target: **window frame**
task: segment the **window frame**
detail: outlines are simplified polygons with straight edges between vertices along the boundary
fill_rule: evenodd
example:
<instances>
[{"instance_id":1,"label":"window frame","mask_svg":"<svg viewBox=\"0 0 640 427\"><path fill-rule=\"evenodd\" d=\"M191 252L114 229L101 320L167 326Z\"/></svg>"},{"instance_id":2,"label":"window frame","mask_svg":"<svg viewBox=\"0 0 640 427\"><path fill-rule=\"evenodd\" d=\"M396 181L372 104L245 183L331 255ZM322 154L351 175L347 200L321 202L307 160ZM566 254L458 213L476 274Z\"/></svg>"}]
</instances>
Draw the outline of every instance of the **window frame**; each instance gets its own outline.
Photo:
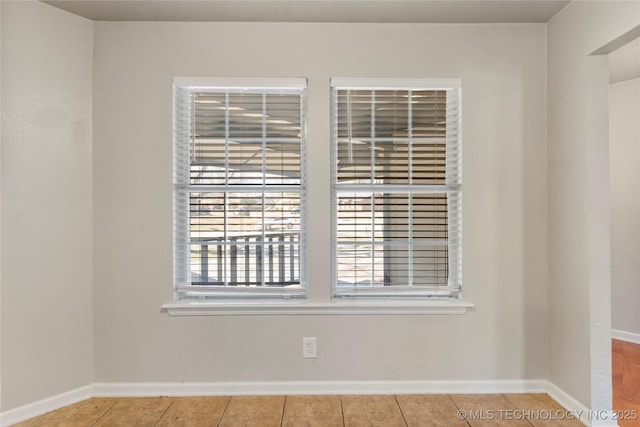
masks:
<instances>
[{"instance_id":1,"label":"window frame","mask_svg":"<svg viewBox=\"0 0 640 427\"><path fill-rule=\"evenodd\" d=\"M175 77L173 83L174 134L173 143L173 272L174 303L184 304L196 301L250 302L254 301L303 299L307 296L306 265L305 259L306 247L305 231L306 225L306 172L305 168L306 134L307 80L303 78L199 78ZM191 159L192 129L195 124L193 103L187 115L178 111L185 103L193 102L193 94L205 92L220 95L225 94L227 101L231 93L265 95L288 93L300 96L299 171L299 184L274 185L266 182L265 174L266 160L262 159L262 184L229 184L228 179L228 168L225 172L224 184L192 184L190 176L192 164ZM226 248L232 240L227 237L227 208L225 202L224 229L224 240L217 244L224 249L224 285L214 285L194 284L193 280L183 280L191 277L190 260L193 243L190 236L190 225L192 214L189 201L193 193L215 193L224 194L250 192L261 193L263 202L262 207L261 250L258 256L262 256L260 276L263 286L230 286L226 277ZM267 271L265 264L267 244L265 228L265 195L287 192L288 190L299 194L298 205L299 227L297 246L299 284L293 287L281 286L265 287ZM263 127L263 151L267 140L279 138L265 136ZM228 126L229 114L227 110L224 126ZM230 150L225 144L225 153ZM224 156L227 163L229 154Z\"/></svg>"},{"instance_id":2,"label":"window frame","mask_svg":"<svg viewBox=\"0 0 640 427\"><path fill-rule=\"evenodd\" d=\"M396 78L332 78L330 83L331 91L331 230L332 241L331 248L331 278L332 282L331 297L333 301L348 300L378 300L383 302L395 299L462 300L462 167L461 163L462 143L462 82L458 79ZM452 121L455 126L454 161L449 161L449 137L445 136L447 141L445 167L445 185L395 184L339 184L338 176L338 94L340 90L402 91L407 90L447 90L447 132L451 125L448 110L455 105ZM365 287L358 289L358 285L339 287L338 264L338 235L339 195L349 191L364 192L367 188L372 195L383 191L389 194L428 194L429 192L446 193L448 202L447 231L448 274L446 285L421 286L413 286L410 277L408 285L400 286ZM409 278L412 273L412 263L409 259ZM456 96L452 101L448 100L451 95ZM408 243L412 251L414 244ZM409 155L408 162L413 159Z\"/></svg>"},{"instance_id":3,"label":"window frame","mask_svg":"<svg viewBox=\"0 0 640 427\"><path fill-rule=\"evenodd\" d=\"M325 276L313 278L307 282L307 261L305 257L309 244L306 240L307 227L314 225L306 222L308 205L305 201L301 207L301 250L300 271L301 281L304 285L304 295L299 298L288 298L281 295L276 298L218 298L198 299L194 298L182 299L177 297L174 281L174 301L162 305L162 310L171 316L304 315L461 315L476 308L471 301L462 299L462 291L452 297L424 298L334 298L335 271L333 242L328 242L330 269ZM309 95L307 79L293 79L271 78L262 79L248 78L180 78L174 78L174 85L243 85L264 86L285 84L294 80L303 81ZM461 87L461 80L410 79L365 79L377 85L386 84L393 88L397 88L399 84L413 86L422 84L426 80L430 87L449 87L453 82ZM305 162L301 155L301 184L306 198L313 195L307 194L308 177ZM333 182L333 171L326 176L324 184L329 191L331 200L334 200ZM335 242L333 218L328 221L327 236ZM305 134L301 150L306 151L309 138ZM334 161L331 136L327 145L332 153L329 157ZM312 107L324 101L315 99L311 100ZM309 120L305 117L304 130L308 129ZM314 183L312 191L318 191L318 183ZM330 206L330 214L332 218L335 207ZM331 116L326 124L327 128L331 127ZM305 111L308 107L309 100L305 98ZM333 83L345 79L331 79ZM333 169L333 163L326 165ZM361 84L364 79L357 79ZM331 103L326 110L331 110ZM174 238L174 252L176 247ZM462 128L460 123L459 132Z\"/></svg>"}]
</instances>

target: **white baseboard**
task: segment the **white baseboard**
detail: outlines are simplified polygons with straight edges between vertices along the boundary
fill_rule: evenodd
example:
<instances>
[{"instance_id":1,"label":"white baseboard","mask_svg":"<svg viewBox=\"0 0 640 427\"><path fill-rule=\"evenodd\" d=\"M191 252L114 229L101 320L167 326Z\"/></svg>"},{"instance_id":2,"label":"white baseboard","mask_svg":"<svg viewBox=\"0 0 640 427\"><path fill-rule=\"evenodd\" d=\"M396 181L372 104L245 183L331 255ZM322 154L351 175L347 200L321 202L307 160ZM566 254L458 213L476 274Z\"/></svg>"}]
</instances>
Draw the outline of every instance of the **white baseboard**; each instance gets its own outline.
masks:
<instances>
[{"instance_id":1,"label":"white baseboard","mask_svg":"<svg viewBox=\"0 0 640 427\"><path fill-rule=\"evenodd\" d=\"M88 385L47 398L0 413L0 426L4 427L21 422L26 420L78 402L93 397L93 385Z\"/></svg>"},{"instance_id":2,"label":"white baseboard","mask_svg":"<svg viewBox=\"0 0 640 427\"><path fill-rule=\"evenodd\" d=\"M547 382L546 390L548 395L567 410L572 412L575 414L586 414L589 409L587 408L569 394L555 384L551 382ZM584 425L590 425L586 417L581 417L580 420Z\"/></svg>"},{"instance_id":3,"label":"white baseboard","mask_svg":"<svg viewBox=\"0 0 640 427\"><path fill-rule=\"evenodd\" d=\"M611 334L612 334L612 338L629 342L640 344L640 334L620 330L612 329Z\"/></svg>"},{"instance_id":4,"label":"white baseboard","mask_svg":"<svg viewBox=\"0 0 640 427\"><path fill-rule=\"evenodd\" d=\"M94 383L94 396L98 397L117 396L129 397L142 396L182 396L205 395L285 395L316 394L395 394L472 393L476 394L487 393L544 393L546 389L546 380L502 380L500 381L302 381L278 382L178 383Z\"/></svg>"},{"instance_id":5,"label":"white baseboard","mask_svg":"<svg viewBox=\"0 0 640 427\"><path fill-rule=\"evenodd\" d=\"M547 382L547 394L567 410L573 413L584 425L594 427L617 427L618 425L613 413L610 412L606 413L603 411L593 412L565 391L553 383L551 382Z\"/></svg>"}]
</instances>

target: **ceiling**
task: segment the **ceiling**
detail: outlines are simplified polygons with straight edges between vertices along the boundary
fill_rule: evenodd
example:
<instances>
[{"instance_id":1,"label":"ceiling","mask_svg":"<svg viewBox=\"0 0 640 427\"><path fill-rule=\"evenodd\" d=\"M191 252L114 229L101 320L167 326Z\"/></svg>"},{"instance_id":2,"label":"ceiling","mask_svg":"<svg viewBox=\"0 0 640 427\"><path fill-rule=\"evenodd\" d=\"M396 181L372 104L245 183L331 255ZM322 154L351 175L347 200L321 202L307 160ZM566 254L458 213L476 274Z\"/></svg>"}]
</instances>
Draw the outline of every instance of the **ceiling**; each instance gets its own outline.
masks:
<instances>
[{"instance_id":1,"label":"ceiling","mask_svg":"<svg viewBox=\"0 0 640 427\"><path fill-rule=\"evenodd\" d=\"M101 21L199 21L240 22L330 22L395 23L545 23L570 1L556 0L40 0L46 3L92 20Z\"/></svg>"}]
</instances>

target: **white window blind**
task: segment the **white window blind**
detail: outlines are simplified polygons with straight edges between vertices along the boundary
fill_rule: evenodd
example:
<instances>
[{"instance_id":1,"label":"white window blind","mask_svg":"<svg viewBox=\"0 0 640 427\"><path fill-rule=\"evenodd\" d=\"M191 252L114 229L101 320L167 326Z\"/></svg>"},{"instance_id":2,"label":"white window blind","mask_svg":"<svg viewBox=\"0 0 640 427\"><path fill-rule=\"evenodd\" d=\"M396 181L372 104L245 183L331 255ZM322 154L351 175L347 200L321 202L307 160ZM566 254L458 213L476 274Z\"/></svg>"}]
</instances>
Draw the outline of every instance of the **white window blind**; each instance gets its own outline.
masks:
<instances>
[{"instance_id":1,"label":"white window blind","mask_svg":"<svg viewBox=\"0 0 640 427\"><path fill-rule=\"evenodd\" d=\"M306 81L302 79L221 79L205 80L175 79L174 86L174 277L176 299L216 297L292 297L304 295L304 232L305 173L304 168Z\"/></svg>"},{"instance_id":2,"label":"white window blind","mask_svg":"<svg viewBox=\"0 0 640 427\"><path fill-rule=\"evenodd\" d=\"M379 296L461 297L461 187L460 82L456 80L441 81L418 79L393 80L389 79L332 79L332 148L334 261L335 281L334 295L338 297Z\"/></svg>"}]
</instances>

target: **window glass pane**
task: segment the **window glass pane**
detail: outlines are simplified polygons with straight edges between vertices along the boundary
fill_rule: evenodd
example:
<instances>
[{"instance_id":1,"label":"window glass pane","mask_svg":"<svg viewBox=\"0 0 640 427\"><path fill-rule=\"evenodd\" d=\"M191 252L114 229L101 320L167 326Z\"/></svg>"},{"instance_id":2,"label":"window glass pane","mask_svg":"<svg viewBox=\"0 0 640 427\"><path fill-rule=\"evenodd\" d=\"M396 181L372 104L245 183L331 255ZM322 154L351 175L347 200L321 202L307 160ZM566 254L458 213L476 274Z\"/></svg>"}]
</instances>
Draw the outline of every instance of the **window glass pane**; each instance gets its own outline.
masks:
<instances>
[{"instance_id":1,"label":"window glass pane","mask_svg":"<svg viewBox=\"0 0 640 427\"><path fill-rule=\"evenodd\" d=\"M224 284L224 272L223 268L224 262L224 247L221 242L210 240L208 241L190 245L190 262L191 278L192 284L207 285Z\"/></svg>"},{"instance_id":2,"label":"window glass pane","mask_svg":"<svg viewBox=\"0 0 640 427\"><path fill-rule=\"evenodd\" d=\"M447 198L445 193L378 193L351 192L337 194L337 257L339 280L343 285L347 283L372 286L383 285L390 286L405 285L409 283L429 285L446 282L447 275ZM414 273L410 281L409 274L410 265Z\"/></svg>"},{"instance_id":3,"label":"window glass pane","mask_svg":"<svg viewBox=\"0 0 640 427\"><path fill-rule=\"evenodd\" d=\"M234 141L232 138L228 145L228 185L261 185L263 181L263 171L262 164L263 150L261 142Z\"/></svg>"},{"instance_id":4,"label":"window glass pane","mask_svg":"<svg viewBox=\"0 0 640 427\"><path fill-rule=\"evenodd\" d=\"M432 140L430 141L417 142L412 145L413 149L413 156L411 160L412 172L412 183L416 184L437 185L442 185L446 183L446 168L445 164L446 158L446 146L444 140Z\"/></svg>"},{"instance_id":5,"label":"window glass pane","mask_svg":"<svg viewBox=\"0 0 640 427\"><path fill-rule=\"evenodd\" d=\"M261 185L264 178L267 184L300 184L301 114L300 96L295 94L213 94L204 92L194 94L195 121L196 125L192 141L191 183L195 185L207 185L224 184L227 176L229 184L242 185ZM225 172L227 163L229 170Z\"/></svg>"},{"instance_id":6,"label":"window glass pane","mask_svg":"<svg viewBox=\"0 0 640 427\"><path fill-rule=\"evenodd\" d=\"M337 176L338 182L355 181L362 183L373 182L391 184L445 184L447 97L445 90L382 90L368 91L343 89L337 91Z\"/></svg>"},{"instance_id":7,"label":"window glass pane","mask_svg":"<svg viewBox=\"0 0 640 427\"><path fill-rule=\"evenodd\" d=\"M300 195L296 192L259 192L221 193L190 193L190 238L192 242L191 253L191 275L193 283L204 284L252 285L261 283L264 277L265 285L279 285L298 284L300 280L299 272L300 266Z\"/></svg>"},{"instance_id":8,"label":"window glass pane","mask_svg":"<svg viewBox=\"0 0 640 427\"><path fill-rule=\"evenodd\" d=\"M264 228L265 232L269 233L284 232L294 234L297 241L300 231L300 198L299 193L290 192L288 193L265 193L265 210L263 219L263 223L259 225L260 229Z\"/></svg>"},{"instance_id":9,"label":"window glass pane","mask_svg":"<svg viewBox=\"0 0 640 427\"><path fill-rule=\"evenodd\" d=\"M297 139L301 137L301 129L300 125L301 121L300 98L299 95L291 94L267 94L265 99L266 105L266 136L270 138Z\"/></svg>"},{"instance_id":10,"label":"window glass pane","mask_svg":"<svg viewBox=\"0 0 640 427\"><path fill-rule=\"evenodd\" d=\"M229 138L240 143L260 143L263 135L263 122L262 117L263 113L264 95L261 93L228 93L228 104L224 108L228 114Z\"/></svg>"},{"instance_id":11,"label":"window glass pane","mask_svg":"<svg viewBox=\"0 0 640 427\"><path fill-rule=\"evenodd\" d=\"M370 91L337 91L337 121L336 125L337 142L338 181L346 181L370 182L372 158L371 147L371 121L372 99Z\"/></svg>"},{"instance_id":12,"label":"window glass pane","mask_svg":"<svg viewBox=\"0 0 640 427\"><path fill-rule=\"evenodd\" d=\"M448 272L448 249L446 245L414 245L413 250L413 283L416 285L436 285L446 283Z\"/></svg>"},{"instance_id":13,"label":"window glass pane","mask_svg":"<svg viewBox=\"0 0 640 427\"><path fill-rule=\"evenodd\" d=\"M411 207L410 203L411 197L407 194L385 193L377 193L375 196L375 212L377 225L376 230L375 237L377 241L407 241L409 234Z\"/></svg>"},{"instance_id":14,"label":"window glass pane","mask_svg":"<svg viewBox=\"0 0 640 427\"><path fill-rule=\"evenodd\" d=\"M373 89L352 79L343 79L347 88L332 88L334 170L337 295L357 293L364 288L378 295L387 287L394 293L422 287L417 294L452 295L460 281L460 242L459 103L459 89L389 88Z\"/></svg>"},{"instance_id":15,"label":"window glass pane","mask_svg":"<svg viewBox=\"0 0 640 427\"><path fill-rule=\"evenodd\" d=\"M262 118L263 112L263 94L242 94L230 93L228 97L227 113L229 122L228 127L228 185L259 185L263 183L263 122Z\"/></svg>"},{"instance_id":16,"label":"window glass pane","mask_svg":"<svg viewBox=\"0 0 640 427\"><path fill-rule=\"evenodd\" d=\"M408 91L375 90L373 94L375 104L372 109L371 115L373 119L372 132L372 145L374 149L375 164L372 172L377 183L408 183L409 179L408 161L410 156L409 149L409 110Z\"/></svg>"},{"instance_id":17,"label":"window glass pane","mask_svg":"<svg viewBox=\"0 0 640 427\"><path fill-rule=\"evenodd\" d=\"M224 238L225 215L226 216L225 210L226 200L224 193L190 193L190 239Z\"/></svg>"},{"instance_id":18,"label":"window glass pane","mask_svg":"<svg viewBox=\"0 0 640 427\"><path fill-rule=\"evenodd\" d=\"M300 159L300 145L299 141L291 140L284 138L273 139L266 142L266 155L265 161L266 171L265 180L267 185L299 185L301 180Z\"/></svg>"},{"instance_id":19,"label":"window glass pane","mask_svg":"<svg viewBox=\"0 0 640 427\"><path fill-rule=\"evenodd\" d=\"M372 240L372 207L373 193L361 192L363 193L354 193L338 194L337 235L338 242L345 241L361 241L363 242Z\"/></svg>"},{"instance_id":20,"label":"window glass pane","mask_svg":"<svg viewBox=\"0 0 640 427\"><path fill-rule=\"evenodd\" d=\"M372 244L345 244L337 243L337 286L358 286L371 287L373 278L372 268L373 256Z\"/></svg>"},{"instance_id":21,"label":"window glass pane","mask_svg":"<svg viewBox=\"0 0 640 427\"><path fill-rule=\"evenodd\" d=\"M175 86L174 131L174 151L176 282L178 292L184 297L214 295L232 288L235 296L244 288L251 295L268 288L293 288L293 292L279 291L268 295L304 295L298 291L303 280L301 267L302 231L303 172L304 108L305 90L298 79L292 87L279 86L277 81L271 88L215 87Z\"/></svg>"},{"instance_id":22,"label":"window glass pane","mask_svg":"<svg viewBox=\"0 0 640 427\"><path fill-rule=\"evenodd\" d=\"M384 278L384 284L387 286L403 286L409 284L410 259L411 247L405 244L403 245L388 245L384 247L383 262L384 268L383 272Z\"/></svg>"},{"instance_id":23,"label":"window glass pane","mask_svg":"<svg viewBox=\"0 0 640 427\"><path fill-rule=\"evenodd\" d=\"M278 287L283 287L300 284L300 245L293 236L282 233L268 235L263 241L261 234L230 237L228 243L212 240L191 244L191 256L190 260L192 284L199 285L222 285L238 287L255 287L259 286Z\"/></svg>"},{"instance_id":24,"label":"window glass pane","mask_svg":"<svg viewBox=\"0 0 640 427\"><path fill-rule=\"evenodd\" d=\"M407 184L409 179L409 141L405 138L394 137L386 140L376 139L375 144L375 182L379 183L394 184Z\"/></svg>"},{"instance_id":25,"label":"window glass pane","mask_svg":"<svg viewBox=\"0 0 640 427\"><path fill-rule=\"evenodd\" d=\"M413 240L446 240L448 236L447 227L448 218L447 205L447 196L445 193L425 194L413 194L412 201L413 222L412 233Z\"/></svg>"},{"instance_id":26,"label":"window glass pane","mask_svg":"<svg viewBox=\"0 0 640 427\"><path fill-rule=\"evenodd\" d=\"M225 177L225 149L226 145L225 134L226 107L225 94L193 93L192 118L194 122L190 138L191 183L195 185L206 185L223 184Z\"/></svg>"}]
</instances>

